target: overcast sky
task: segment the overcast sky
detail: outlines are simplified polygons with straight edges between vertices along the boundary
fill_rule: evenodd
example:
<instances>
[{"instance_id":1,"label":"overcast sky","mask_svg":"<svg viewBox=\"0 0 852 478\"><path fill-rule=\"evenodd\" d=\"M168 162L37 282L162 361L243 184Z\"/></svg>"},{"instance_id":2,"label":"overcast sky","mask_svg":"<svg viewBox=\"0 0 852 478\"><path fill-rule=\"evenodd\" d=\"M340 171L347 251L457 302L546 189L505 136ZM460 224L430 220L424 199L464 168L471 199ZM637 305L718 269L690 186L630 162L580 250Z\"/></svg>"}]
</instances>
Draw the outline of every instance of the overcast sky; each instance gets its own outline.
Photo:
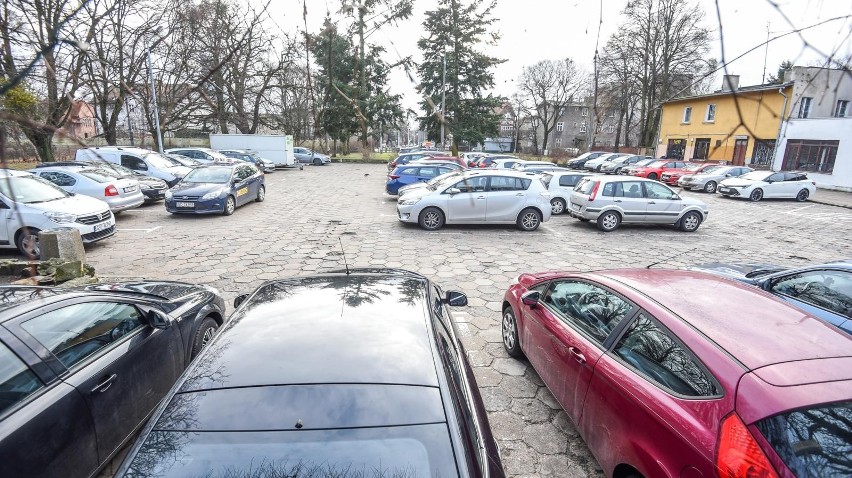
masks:
<instances>
[{"instance_id":1,"label":"overcast sky","mask_svg":"<svg viewBox=\"0 0 852 478\"><path fill-rule=\"evenodd\" d=\"M523 67L544 59L572 58L591 72L600 15L600 3L593 0L500 0L494 13L497 21L494 25L501 35L499 44L489 49L489 54L507 60L495 69L495 94L509 96L516 90L514 84ZM852 2L845 0L774 0L780 7L780 12L767 0L695 0L704 11L706 24L714 33L711 55L721 60L717 3L719 8L724 39L725 58L729 61L766 40L768 22L771 37L836 17L847 17L802 32L804 39L816 49L826 52L838 51L838 56L852 55L852 19ZM764 55L767 54L766 75L774 73L781 62L788 59L799 65L813 64L823 57L811 49L805 48L802 38L794 34L769 43L768 51L763 47L729 64L729 73L740 75L740 86L760 84L764 70ZM423 35L422 24L426 11L435 8L437 2L433 0L415 0L415 13L409 20L376 32L369 40L387 47L389 63L394 63L400 56L413 55L415 62L420 60L416 42ZM275 24L286 31L304 30L302 15L302 0L271 0L270 11ZM347 21L337 14L341 0L307 0L308 26L312 33L318 32L328 9L342 27ZM601 48L621 22L620 12L628 0L603 0L603 16L599 34ZM413 84L401 70L394 72L391 78L391 90L404 96L404 106L417 110L418 97ZM265 4L267 0L250 0L258 5Z\"/></svg>"}]
</instances>

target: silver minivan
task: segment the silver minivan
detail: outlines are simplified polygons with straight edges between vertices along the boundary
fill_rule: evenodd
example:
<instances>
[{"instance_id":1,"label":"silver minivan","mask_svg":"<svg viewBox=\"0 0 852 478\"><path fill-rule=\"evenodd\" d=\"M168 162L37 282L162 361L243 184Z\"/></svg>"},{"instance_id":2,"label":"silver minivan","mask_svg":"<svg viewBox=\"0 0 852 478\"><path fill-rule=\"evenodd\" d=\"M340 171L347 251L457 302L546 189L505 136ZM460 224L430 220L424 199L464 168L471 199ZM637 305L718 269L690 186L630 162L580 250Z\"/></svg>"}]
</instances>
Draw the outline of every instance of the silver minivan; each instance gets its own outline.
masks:
<instances>
[{"instance_id":1,"label":"silver minivan","mask_svg":"<svg viewBox=\"0 0 852 478\"><path fill-rule=\"evenodd\" d=\"M611 176L589 176L580 180L570 198L569 214L583 221L596 221L598 228L606 232L615 230L623 223L636 223L672 225L686 232L695 232L710 212L706 204L694 198L682 197L665 185L655 181L637 177Z\"/></svg>"}]
</instances>

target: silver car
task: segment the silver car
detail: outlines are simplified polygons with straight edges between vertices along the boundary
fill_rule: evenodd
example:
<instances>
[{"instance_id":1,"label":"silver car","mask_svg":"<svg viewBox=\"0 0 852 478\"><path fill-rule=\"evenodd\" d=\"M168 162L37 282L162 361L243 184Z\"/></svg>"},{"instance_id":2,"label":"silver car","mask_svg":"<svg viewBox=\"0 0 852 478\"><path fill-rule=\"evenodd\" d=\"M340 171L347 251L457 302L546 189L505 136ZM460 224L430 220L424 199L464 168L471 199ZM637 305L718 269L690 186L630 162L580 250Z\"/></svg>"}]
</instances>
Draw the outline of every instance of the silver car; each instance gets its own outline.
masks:
<instances>
[{"instance_id":1,"label":"silver car","mask_svg":"<svg viewBox=\"0 0 852 478\"><path fill-rule=\"evenodd\" d=\"M551 195L550 204L551 202L551 214L556 215L563 214L566 210L572 192L581 179L589 175L589 173L585 173L567 170L563 172L547 172L543 175L545 183L548 185L548 189Z\"/></svg>"},{"instance_id":2,"label":"silver car","mask_svg":"<svg viewBox=\"0 0 852 478\"><path fill-rule=\"evenodd\" d=\"M673 225L686 232L695 232L710 212L706 204L694 198L681 197L667 186L656 181L638 177L606 176L589 176L580 181L571 195L569 214L583 221L596 221L598 228L605 232L613 231L623 223L637 223Z\"/></svg>"},{"instance_id":3,"label":"silver car","mask_svg":"<svg viewBox=\"0 0 852 478\"><path fill-rule=\"evenodd\" d=\"M643 156L634 155L636 156L624 156L616 158L610 161L607 161L602 164L599 172L606 174L619 174L624 167L630 166L636 164L645 159L650 159Z\"/></svg>"},{"instance_id":4,"label":"silver car","mask_svg":"<svg viewBox=\"0 0 852 478\"><path fill-rule=\"evenodd\" d=\"M678 181L678 186L687 190L698 189L703 190L708 193L715 193L720 182L728 178L737 177L752 171L750 167L736 166L719 166L707 169L698 174L691 174L683 175Z\"/></svg>"},{"instance_id":5,"label":"silver car","mask_svg":"<svg viewBox=\"0 0 852 478\"><path fill-rule=\"evenodd\" d=\"M140 206L144 203L144 196L140 189L139 182L135 180L119 178L114 173L93 168L89 169L73 169L61 167L39 167L29 172L51 182L70 193L92 197L106 202L110 209L114 213Z\"/></svg>"}]
</instances>

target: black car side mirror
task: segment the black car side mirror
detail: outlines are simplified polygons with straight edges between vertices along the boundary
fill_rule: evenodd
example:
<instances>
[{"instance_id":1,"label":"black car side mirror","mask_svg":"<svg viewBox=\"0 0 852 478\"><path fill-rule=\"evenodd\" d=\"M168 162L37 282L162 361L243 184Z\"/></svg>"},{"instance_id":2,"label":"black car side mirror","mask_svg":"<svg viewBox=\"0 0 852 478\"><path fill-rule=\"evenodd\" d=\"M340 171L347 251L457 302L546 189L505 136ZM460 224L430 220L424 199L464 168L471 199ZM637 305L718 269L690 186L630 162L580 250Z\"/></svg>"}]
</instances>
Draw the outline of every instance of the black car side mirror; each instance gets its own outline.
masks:
<instances>
[{"instance_id":1,"label":"black car side mirror","mask_svg":"<svg viewBox=\"0 0 852 478\"><path fill-rule=\"evenodd\" d=\"M247 294L241 294L236 297L233 302L233 305L235 309L239 307L241 304L245 302L249 295Z\"/></svg>"},{"instance_id":2,"label":"black car side mirror","mask_svg":"<svg viewBox=\"0 0 852 478\"><path fill-rule=\"evenodd\" d=\"M540 300L541 296L540 292L536 291L530 291L522 296L521 299L523 304L529 307L536 307Z\"/></svg>"},{"instance_id":3,"label":"black car side mirror","mask_svg":"<svg viewBox=\"0 0 852 478\"><path fill-rule=\"evenodd\" d=\"M447 291L446 296L444 302L450 306L455 307L465 306L468 304L468 300L465 294L461 292L457 291Z\"/></svg>"},{"instance_id":4,"label":"black car side mirror","mask_svg":"<svg viewBox=\"0 0 852 478\"><path fill-rule=\"evenodd\" d=\"M148 325L156 329L164 329L168 328L172 324L168 317L164 314L154 309L150 309L145 315Z\"/></svg>"}]
</instances>

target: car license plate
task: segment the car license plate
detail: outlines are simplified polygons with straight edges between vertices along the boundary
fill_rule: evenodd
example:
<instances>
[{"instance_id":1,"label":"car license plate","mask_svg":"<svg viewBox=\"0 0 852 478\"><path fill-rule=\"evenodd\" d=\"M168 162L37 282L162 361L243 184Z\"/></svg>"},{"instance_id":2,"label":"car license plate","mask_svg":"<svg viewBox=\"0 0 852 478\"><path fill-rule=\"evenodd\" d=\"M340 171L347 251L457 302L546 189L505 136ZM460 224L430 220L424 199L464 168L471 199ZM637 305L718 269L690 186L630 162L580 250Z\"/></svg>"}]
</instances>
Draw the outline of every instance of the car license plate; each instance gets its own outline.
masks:
<instances>
[{"instance_id":1,"label":"car license plate","mask_svg":"<svg viewBox=\"0 0 852 478\"><path fill-rule=\"evenodd\" d=\"M177 202L176 205L179 208L194 208L194 203L192 202Z\"/></svg>"},{"instance_id":2,"label":"car license plate","mask_svg":"<svg viewBox=\"0 0 852 478\"><path fill-rule=\"evenodd\" d=\"M123 191L127 193L133 192L137 190L137 186L131 186L123 188Z\"/></svg>"},{"instance_id":3,"label":"car license plate","mask_svg":"<svg viewBox=\"0 0 852 478\"><path fill-rule=\"evenodd\" d=\"M93 231L96 232L107 229L113 225L112 223L108 222L102 222L104 223L95 224L93 227Z\"/></svg>"}]
</instances>

